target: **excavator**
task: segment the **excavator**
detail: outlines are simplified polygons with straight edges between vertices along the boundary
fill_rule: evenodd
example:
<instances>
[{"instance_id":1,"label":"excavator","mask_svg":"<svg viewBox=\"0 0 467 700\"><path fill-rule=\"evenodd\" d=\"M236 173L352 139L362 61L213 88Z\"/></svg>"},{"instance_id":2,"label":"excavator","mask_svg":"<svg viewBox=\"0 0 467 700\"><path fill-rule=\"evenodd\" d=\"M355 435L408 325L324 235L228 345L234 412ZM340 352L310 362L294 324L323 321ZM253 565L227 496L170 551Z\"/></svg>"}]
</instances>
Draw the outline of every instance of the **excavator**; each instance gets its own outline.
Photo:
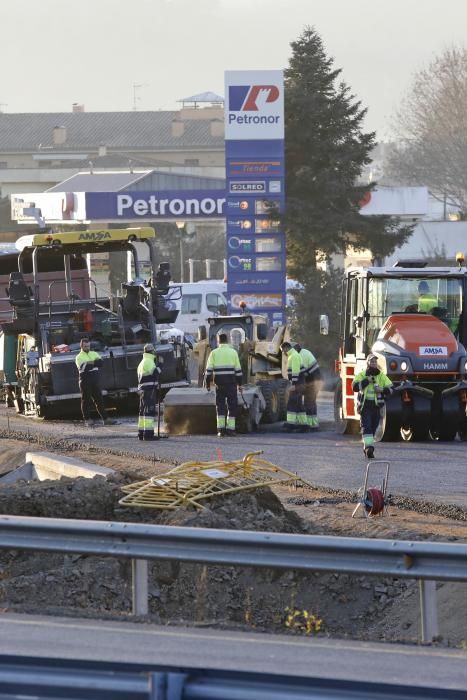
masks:
<instances>
[{"instance_id":1,"label":"excavator","mask_svg":"<svg viewBox=\"0 0 467 700\"><path fill-rule=\"evenodd\" d=\"M356 434L359 429L359 418L356 407L356 397L352 389L353 378L365 367L365 359L369 351L377 355L379 366L393 382L395 391L385 403L376 437L381 440L423 441L428 439L452 442L458 435L461 440L467 439L467 322L464 311L467 288L467 274L462 253L456 256L458 267L428 267L424 261L401 261L390 267L348 268L343 281L340 348L335 370L339 377L334 399L336 430L341 434Z\"/></svg>"},{"instance_id":2,"label":"excavator","mask_svg":"<svg viewBox=\"0 0 467 700\"><path fill-rule=\"evenodd\" d=\"M178 313L166 303L170 279L169 264L162 262L156 269L155 232L151 227L38 233L17 239L17 269L10 272L6 294L11 311L1 316L0 369L10 377L8 385L10 396L18 412L39 417L51 417L68 413L79 413L80 397L75 359L83 337L89 337L92 349L98 351L104 361L99 375L104 401L110 406L126 405L137 400L137 380L136 369L142 357L144 343L150 342L155 345L162 373L160 379L163 393L172 387L189 386L187 349L183 336L164 324L173 324ZM87 254L124 251L131 255L135 274L134 279L123 284L120 296L112 297L101 290L82 263ZM150 286L141 278L137 244L144 244L148 247L151 266Z\"/></svg>"},{"instance_id":3,"label":"excavator","mask_svg":"<svg viewBox=\"0 0 467 700\"><path fill-rule=\"evenodd\" d=\"M288 380L284 378L287 374L280 348L282 341L290 339L288 327L284 325L274 329L269 329L267 316L246 313L241 315L217 316L208 319L208 326L199 326L198 339L193 351L195 357L198 361L198 387L174 389L168 394L164 402L164 422L169 433L178 434L212 434L216 432L216 417L214 392L209 393L203 388L204 376L209 354L217 345L217 338L222 333L227 334L230 343L238 352L243 375L243 395L238 395L239 414L236 428L240 432L250 432L256 429L260 423L272 423L285 419L289 384Z\"/></svg>"}]
</instances>

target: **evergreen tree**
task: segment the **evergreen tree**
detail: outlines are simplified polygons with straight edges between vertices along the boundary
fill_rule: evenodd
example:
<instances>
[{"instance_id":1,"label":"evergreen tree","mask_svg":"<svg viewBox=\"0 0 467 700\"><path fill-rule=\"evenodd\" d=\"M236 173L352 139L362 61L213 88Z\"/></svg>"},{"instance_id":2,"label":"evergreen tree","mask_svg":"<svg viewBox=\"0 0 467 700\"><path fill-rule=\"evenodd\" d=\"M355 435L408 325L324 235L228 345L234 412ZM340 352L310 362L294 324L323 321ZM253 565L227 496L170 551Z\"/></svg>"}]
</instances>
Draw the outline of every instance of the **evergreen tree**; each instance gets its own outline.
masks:
<instances>
[{"instance_id":1,"label":"evergreen tree","mask_svg":"<svg viewBox=\"0 0 467 700\"><path fill-rule=\"evenodd\" d=\"M292 55L285 73L286 199L285 227L287 239L288 274L305 285L304 298L308 298L309 314L316 319L310 332L315 337L323 294L339 271L332 271L327 281L317 267L320 260L329 261L333 254L344 252L349 243L357 249L369 248L375 258L387 255L406 239L411 229L388 217L378 216L362 216L359 212L361 199L376 185L358 182L363 169L371 160L371 152L375 145L375 133L364 133L362 124L367 111L339 78L341 70L333 67L333 59L326 56L321 38L314 28L307 27L298 40L292 43ZM338 325L337 319L331 319L331 327ZM300 325L304 328L306 324L300 318Z\"/></svg>"},{"instance_id":2,"label":"evergreen tree","mask_svg":"<svg viewBox=\"0 0 467 700\"><path fill-rule=\"evenodd\" d=\"M316 265L317 255L328 257L335 253L344 252L346 244L350 243L357 248L370 248L376 258L385 255L406 239L408 232L388 217L366 217L359 214L360 203L367 192L373 188L375 184L358 183L363 167L371 162L371 152L375 145L375 132L363 133L362 124L367 110L355 98L346 84L338 81L342 69L333 69L333 59L326 56L321 38L314 28L307 27L297 41L292 43L293 54L285 74L286 140L286 227L288 239L288 262L291 275L299 279Z\"/></svg>"}]
</instances>

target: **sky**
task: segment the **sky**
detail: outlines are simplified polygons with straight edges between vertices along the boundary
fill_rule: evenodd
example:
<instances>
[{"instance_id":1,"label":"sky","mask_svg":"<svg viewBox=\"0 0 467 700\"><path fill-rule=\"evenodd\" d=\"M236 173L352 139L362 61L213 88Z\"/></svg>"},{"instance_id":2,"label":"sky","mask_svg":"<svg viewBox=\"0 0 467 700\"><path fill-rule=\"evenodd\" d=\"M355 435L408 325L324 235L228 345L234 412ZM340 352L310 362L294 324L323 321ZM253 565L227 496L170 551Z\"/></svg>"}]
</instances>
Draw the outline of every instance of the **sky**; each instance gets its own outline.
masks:
<instances>
[{"instance_id":1,"label":"sky","mask_svg":"<svg viewBox=\"0 0 467 700\"><path fill-rule=\"evenodd\" d=\"M467 0L130 0L0 0L0 109L6 112L68 112L74 103L84 104L86 111L167 110L178 109L177 99L209 90L223 95L224 70L282 69L287 67L291 52L290 43L299 37L305 26L313 26L321 35L327 55L333 58L354 95L369 109L364 128L376 131L379 140L390 138L391 119L410 86L413 75L449 46L466 44Z\"/></svg>"}]
</instances>

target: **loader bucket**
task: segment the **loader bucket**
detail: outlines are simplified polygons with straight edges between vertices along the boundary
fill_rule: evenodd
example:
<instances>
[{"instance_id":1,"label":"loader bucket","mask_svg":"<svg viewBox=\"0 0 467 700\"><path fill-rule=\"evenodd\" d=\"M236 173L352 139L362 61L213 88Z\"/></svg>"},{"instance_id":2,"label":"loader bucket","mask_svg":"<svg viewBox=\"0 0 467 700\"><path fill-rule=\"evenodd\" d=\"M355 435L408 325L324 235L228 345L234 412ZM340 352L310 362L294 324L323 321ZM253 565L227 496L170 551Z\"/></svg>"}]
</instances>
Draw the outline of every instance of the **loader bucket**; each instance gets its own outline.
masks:
<instances>
[{"instance_id":1,"label":"loader bucket","mask_svg":"<svg viewBox=\"0 0 467 700\"><path fill-rule=\"evenodd\" d=\"M171 389L164 400L164 420L167 432L171 434L216 434L216 418L215 391L208 392L198 388L184 388L182 389Z\"/></svg>"}]
</instances>

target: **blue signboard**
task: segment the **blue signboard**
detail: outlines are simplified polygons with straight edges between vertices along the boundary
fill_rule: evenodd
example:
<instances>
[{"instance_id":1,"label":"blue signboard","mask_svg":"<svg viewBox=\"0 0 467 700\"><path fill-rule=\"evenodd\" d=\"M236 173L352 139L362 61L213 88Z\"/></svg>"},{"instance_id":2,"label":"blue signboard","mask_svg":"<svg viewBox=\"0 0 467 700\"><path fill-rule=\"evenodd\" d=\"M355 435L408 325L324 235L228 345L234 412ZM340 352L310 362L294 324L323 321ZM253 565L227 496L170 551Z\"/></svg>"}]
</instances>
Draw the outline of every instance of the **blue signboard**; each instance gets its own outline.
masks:
<instances>
[{"instance_id":1,"label":"blue signboard","mask_svg":"<svg viewBox=\"0 0 467 700\"><path fill-rule=\"evenodd\" d=\"M226 108L225 112L227 193L225 206L227 230L227 292L231 311L236 313L242 301L250 311L266 313L272 324L285 323L286 276L285 234L282 227L281 219L285 206L283 86L283 75L281 71L244 71L226 73Z\"/></svg>"},{"instance_id":2,"label":"blue signboard","mask_svg":"<svg viewBox=\"0 0 467 700\"><path fill-rule=\"evenodd\" d=\"M148 191L122 192L86 192L86 215L89 220L148 220L152 221L165 220L220 218L225 215L225 196L223 190L186 190L182 191L172 191L152 192Z\"/></svg>"}]
</instances>

